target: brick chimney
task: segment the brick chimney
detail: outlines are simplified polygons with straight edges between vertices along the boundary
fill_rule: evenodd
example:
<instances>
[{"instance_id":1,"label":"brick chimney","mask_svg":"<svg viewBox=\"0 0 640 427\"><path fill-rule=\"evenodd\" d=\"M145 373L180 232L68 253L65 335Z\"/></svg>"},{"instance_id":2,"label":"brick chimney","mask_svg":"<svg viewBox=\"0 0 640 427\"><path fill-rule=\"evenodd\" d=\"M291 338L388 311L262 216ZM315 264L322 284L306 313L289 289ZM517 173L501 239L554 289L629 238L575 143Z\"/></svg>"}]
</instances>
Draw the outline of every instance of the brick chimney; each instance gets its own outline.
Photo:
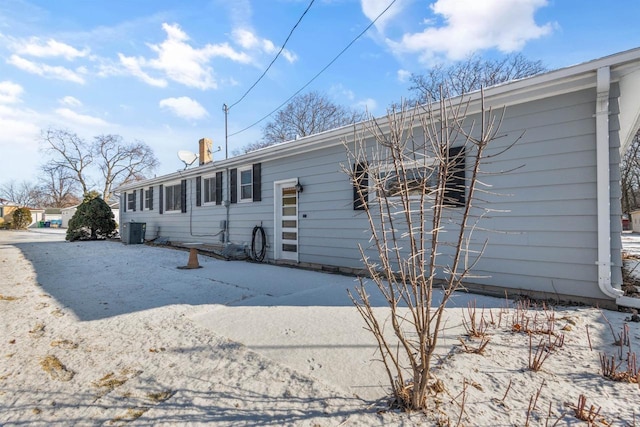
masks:
<instances>
[{"instance_id":1,"label":"brick chimney","mask_svg":"<svg viewBox=\"0 0 640 427\"><path fill-rule=\"evenodd\" d=\"M199 164L202 165L212 162L213 158L212 157L212 140L207 138L203 138L199 140Z\"/></svg>"}]
</instances>

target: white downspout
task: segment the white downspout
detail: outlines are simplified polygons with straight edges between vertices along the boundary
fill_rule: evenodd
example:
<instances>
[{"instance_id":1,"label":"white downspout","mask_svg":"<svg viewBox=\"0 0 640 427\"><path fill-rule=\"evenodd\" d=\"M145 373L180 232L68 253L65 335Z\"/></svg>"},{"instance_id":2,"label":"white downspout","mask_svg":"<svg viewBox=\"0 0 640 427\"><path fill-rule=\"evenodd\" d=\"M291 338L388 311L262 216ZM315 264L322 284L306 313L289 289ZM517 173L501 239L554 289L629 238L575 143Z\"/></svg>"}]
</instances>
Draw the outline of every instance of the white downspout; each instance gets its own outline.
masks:
<instances>
[{"instance_id":1,"label":"white downspout","mask_svg":"<svg viewBox=\"0 0 640 427\"><path fill-rule=\"evenodd\" d=\"M609 102L610 80L610 68L608 66L597 69L597 76L596 125L597 184L598 258L597 262L598 270L598 285L602 292L609 297L617 299L623 295L623 291L612 287L611 278L611 248L610 235L611 231L610 220L610 185L609 144Z\"/></svg>"}]
</instances>

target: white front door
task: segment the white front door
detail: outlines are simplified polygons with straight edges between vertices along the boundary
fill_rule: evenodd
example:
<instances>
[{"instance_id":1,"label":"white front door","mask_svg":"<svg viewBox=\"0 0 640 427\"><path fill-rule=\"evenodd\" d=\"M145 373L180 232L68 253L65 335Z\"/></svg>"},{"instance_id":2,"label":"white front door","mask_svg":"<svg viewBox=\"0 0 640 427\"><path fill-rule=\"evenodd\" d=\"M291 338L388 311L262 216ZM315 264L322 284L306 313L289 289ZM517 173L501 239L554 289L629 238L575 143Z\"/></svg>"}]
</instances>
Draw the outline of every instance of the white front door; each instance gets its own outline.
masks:
<instances>
[{"instance_id":1,"label":"white front door","mask_svg":"<svg viewBox=\"0 0 640 427\"><path fill-rule=\"evenodd\" d=\"M297 179L274 182L275 216L275 258L277 259L298 261L298 194L296 189Z\"/></svg>"}]
</instances>

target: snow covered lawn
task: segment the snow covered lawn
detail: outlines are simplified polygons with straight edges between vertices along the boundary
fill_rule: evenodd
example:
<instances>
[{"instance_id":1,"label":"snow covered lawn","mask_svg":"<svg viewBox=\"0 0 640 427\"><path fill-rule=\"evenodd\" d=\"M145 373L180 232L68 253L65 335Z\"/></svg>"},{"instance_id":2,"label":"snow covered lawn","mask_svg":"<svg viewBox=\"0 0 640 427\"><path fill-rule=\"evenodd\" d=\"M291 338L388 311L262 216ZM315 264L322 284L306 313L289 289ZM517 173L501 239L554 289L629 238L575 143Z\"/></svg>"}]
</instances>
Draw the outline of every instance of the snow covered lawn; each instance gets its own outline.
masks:
<instances>
[{"instance_id":1,"label":"snow covered lawn","mask_svg":"<svg viewBox=\"0 0 640 427\"><path fill-rule=\"evenodd\" d=\"M601 376L600 354L614 355L621 371L628 365L616 357L619 347L614 345L629 314L584 307L560 307L544 310L518 306L511 301L460 293L454 300L455 305L448 309L437 374L447 389L438 395L439 409L429 416L385 411L386 374L376 359L375 344L345 292L355 284L354 278L273 266L200 257L201 270L179 270L187 261L187 252L140 245L127 246L116 242L64 242L63 230L38 229L27 232L0 231L0 425L285 425L318 426L357 425L431 425L447 419L455 426L462 408L462 425L524 425L528 417L530 425L578 424L574 408L583 394L588 406L602 407L595 421L631 426L640 421L640 389L637 383L611 381ZM477 348L480 341L467 338L461 320L474 300L479 318L483 306L489 342L483 354L463 350ZM535 353L541 339L546 341L545 359L539 372L530 371L529 336ZM631 353L640 353L640 323L627 323ZM548 349L564 333L564 342ZM539 333L551 327L554 335ZM385 306L377 300L381 314Z\"/></svg>"}]
</instances>

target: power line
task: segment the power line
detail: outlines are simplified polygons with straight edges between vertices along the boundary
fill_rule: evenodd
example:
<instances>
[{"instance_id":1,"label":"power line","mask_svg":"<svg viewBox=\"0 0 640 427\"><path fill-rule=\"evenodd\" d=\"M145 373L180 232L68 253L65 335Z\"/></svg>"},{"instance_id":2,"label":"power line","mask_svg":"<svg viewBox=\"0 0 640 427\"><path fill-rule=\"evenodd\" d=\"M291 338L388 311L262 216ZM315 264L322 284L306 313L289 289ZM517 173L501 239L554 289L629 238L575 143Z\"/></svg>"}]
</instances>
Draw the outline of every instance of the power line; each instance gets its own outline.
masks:
<instances>
[{"instance_id":1,"label":"power line","mask_svg":"<svg viewBox=\"0 0 640 427\"><path fill-rule=\"evenodd\" d=\"M227 112L229 110L242 101L249 93L261 80L266 74L277 59L283 51L287 43L295 30L309 10L313 4L315 0L311 0L309 4L296 23L292 28L283 44L278 52L271 62L262 74L256 81L242 96L240 99L226 108Z\"/></svg>"},{"instance_id":2,"label":"power line","mask_svg":"<svg viewBox=\"0 0 640 427\"><path fill-rule=\"evenodd\" d=\"M389 4L375 19L344 48L323 68L311 79L303 86L286 100L273 110L257 121L241 130L228 135L228 137L237 135L253 127L263 121L281 108L308 86L325 71L345 52L363 35L375 24L380 17L385 14L388 10L397 0L392 0Z\"/></svg>"}]
</instances>

